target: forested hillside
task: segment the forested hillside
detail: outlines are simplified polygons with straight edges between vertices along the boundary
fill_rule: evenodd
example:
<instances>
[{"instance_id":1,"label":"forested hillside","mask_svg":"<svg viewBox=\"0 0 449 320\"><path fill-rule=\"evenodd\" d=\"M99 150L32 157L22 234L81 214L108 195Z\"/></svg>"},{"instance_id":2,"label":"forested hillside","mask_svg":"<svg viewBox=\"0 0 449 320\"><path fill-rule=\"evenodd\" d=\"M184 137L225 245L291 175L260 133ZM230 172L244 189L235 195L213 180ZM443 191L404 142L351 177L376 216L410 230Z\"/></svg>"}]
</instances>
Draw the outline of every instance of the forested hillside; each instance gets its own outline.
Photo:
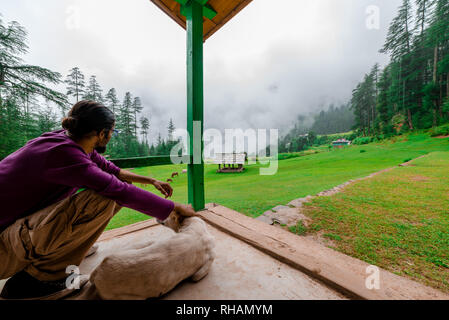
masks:
<instances>
[{"instance_id":1,"label":"forested hillside","mask_svg":"<svg viewBox=\"0 0 449 320\"><path fill-rule=\"evenodd\" d=\"M331 106L314 117L313 125L305 126L304 116L299 116L294 128L281 139L281 148L284 152L291 151L299 151L317 141L310 141L306 144L297 142L303 140L306 133L327 135L354 130L357 136L387 136L420 129L427 129L449 122L449 0L404 0L397 15L391 23L385 43L380 52L390 55L390 63L383 68L376 63L352 92L352 97L349 103L338 108Z\"/></svg>"},{"instance_id":2,"label":"forested hillside","mask_svg":"<svg viewBox=\"0 0 449 320\"><path fill-rule=\"evenodd\" d=\"M353 91L351 105L356 117L356 127L362 135L389 134L419 129L429 128L449 121L449 0L415 0L415 4L410 0L403 0L403 3L390 26L387 38L383 47L380 51L390 55L391 61L382 71L376 63L369 72Z\"/></svg>"},{"instance_id":3,"label":"forested hillside","mask_svg":"<svg viewBox=\"0 0 449 320\"><path fill-rule=\"evenodd\" d=\"M342 105L339 107L335 107L334 105L330 105L327 111L322 111L314 117L314 122L310 129L313 132L322 135L338 133L346 132L351 131L355 123L354 113L352 112L350 104L346 105Z\"/></svg>"}]
</instances>

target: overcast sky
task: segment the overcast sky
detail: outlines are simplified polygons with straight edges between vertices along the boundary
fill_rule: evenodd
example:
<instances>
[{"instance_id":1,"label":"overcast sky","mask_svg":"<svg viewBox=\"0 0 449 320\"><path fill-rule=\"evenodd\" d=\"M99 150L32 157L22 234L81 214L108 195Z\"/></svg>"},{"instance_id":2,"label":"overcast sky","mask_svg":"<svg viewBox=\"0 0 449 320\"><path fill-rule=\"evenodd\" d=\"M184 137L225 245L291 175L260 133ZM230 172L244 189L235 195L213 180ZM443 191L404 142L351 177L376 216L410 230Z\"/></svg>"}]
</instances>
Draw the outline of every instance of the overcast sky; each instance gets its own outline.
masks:
<instances>
[{"instance_id":1,"label":"overcast sky","mask_svg":"<svg viewBox=\"0 0 449 320\"><path fill-rule=\"evenodd\" d=\"M347 102L353 89L376 61L384 65L389 58L378 52L384 42L390 21L395 16L401 0L255 0L218 32L206 41L204 50L205 96L205 128L278 128L284 131L291 126L297 115L316 111L325 104ZM121 101L126 90L142 98L145 115L150 118L152 140L160 131L164 136L170 116L177 127L186 127L186 32L148 0L15 0L2 2L0 11L5 21L16 20L26 28L29 34L30 53L25 57L27 63L43 66L66 75L72 67L79 66L87 78L95 73L105 93L112 87L116 87ZM367 8L372 5L379 7L380 18L379 29L367 28Z\"/></svg>"}]
</instances>

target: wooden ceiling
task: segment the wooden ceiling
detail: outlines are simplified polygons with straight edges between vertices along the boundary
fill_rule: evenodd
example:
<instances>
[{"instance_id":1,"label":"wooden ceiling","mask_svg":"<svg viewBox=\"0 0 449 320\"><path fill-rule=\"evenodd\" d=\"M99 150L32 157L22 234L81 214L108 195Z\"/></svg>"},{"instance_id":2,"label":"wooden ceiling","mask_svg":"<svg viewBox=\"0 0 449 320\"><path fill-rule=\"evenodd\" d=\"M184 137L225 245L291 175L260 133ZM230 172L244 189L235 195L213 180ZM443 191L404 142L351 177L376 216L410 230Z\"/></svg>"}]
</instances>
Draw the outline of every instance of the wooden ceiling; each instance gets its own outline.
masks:
<instances>
[{"instance_id":1,"label":"wooden ceiling","mask_svg":"<svg viewBox=\"0 0 449 320\"><path fill-rule=\"evenodd\" d=\"M218 14L211 20L207 18L204 18L203 32L204 36L204 41L214 34L252 1L253 0L210 0L206 3L211 6ZM176 0L150 0L182 27L186 30L186 18L181 13L181 6Z\"/></svg>"}]
</instances>

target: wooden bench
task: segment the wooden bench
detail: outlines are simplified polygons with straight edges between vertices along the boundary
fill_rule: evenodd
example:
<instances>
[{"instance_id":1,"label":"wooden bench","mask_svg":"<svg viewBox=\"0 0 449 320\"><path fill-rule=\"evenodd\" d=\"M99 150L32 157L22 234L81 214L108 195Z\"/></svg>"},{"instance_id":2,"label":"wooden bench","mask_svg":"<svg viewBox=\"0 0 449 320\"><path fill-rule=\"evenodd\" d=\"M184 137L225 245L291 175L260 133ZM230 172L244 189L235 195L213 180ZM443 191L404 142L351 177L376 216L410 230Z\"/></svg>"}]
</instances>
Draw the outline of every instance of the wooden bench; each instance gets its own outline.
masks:
<instances>
[{"instance_id":1,"label":"wooden bench","mask_svg":"<svg viewBox=\"0 0 449 320\"><path fill-rule=\"evenodd\" d=\"M244 153L216 153L214 161L215 164L218 164L218 168L217 173L227 173L242 172L244 169L246 154Z\"/></svg>"}]
</instances>

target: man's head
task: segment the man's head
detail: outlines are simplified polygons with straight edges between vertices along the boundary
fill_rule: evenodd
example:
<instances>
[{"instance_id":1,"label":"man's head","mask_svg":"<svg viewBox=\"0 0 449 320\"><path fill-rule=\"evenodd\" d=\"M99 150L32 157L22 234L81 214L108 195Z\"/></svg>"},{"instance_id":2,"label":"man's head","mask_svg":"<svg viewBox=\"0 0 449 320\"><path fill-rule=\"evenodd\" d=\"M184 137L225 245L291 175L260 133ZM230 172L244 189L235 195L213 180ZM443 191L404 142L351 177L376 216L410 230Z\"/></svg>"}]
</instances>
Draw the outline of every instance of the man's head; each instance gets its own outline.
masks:
<instances>
[{"instance_id":1,"label":"man's head","mask_svg":"<svg viewBox=\"0 0 449 320\"><path fill-rule=\"evenodd\" d=\"M90 100L84 100L75 104L69 112L67 117L62 120L62 127L66 129L70 137L77 142L88 140L93 143L93 147L98 152L103 154L106 150L106 144L110 141L115 125L115 116L108 108L101 104Z\"/></svg>"}]
</instances>

